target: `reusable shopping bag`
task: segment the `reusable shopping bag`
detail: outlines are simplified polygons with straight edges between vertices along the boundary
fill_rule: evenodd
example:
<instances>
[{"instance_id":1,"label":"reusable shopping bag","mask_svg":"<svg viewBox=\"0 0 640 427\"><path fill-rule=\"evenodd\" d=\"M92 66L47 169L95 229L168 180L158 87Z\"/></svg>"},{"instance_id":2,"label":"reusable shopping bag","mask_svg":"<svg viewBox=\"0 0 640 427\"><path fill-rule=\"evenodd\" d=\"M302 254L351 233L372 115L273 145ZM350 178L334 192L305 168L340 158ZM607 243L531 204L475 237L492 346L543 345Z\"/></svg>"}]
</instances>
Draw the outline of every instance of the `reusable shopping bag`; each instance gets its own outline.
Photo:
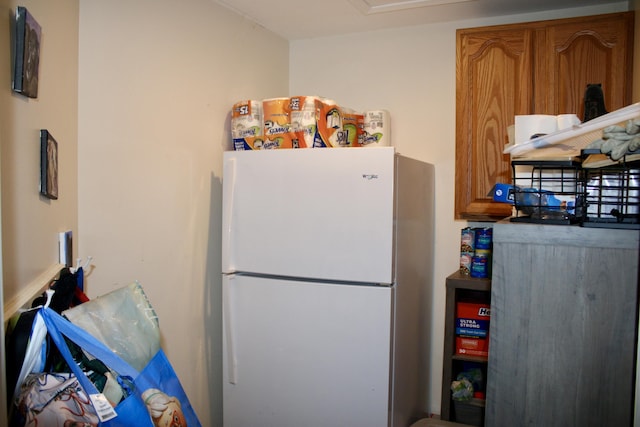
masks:
<instances>
[{"instance_id":1,"label":"reusable shopping bag","mask_svg":"<svg viewBox=\"0 0 640 427\"><path fill-rule=\"evenodd\" d=\"M11 420L11 426L42 426L51 427L72 425L93 426L98 425L99 420L88 396L80 386L78 381L73 374L65 373L35 373L29 375L24 381L16 403L19 415L14 414Z\"/></svg>"},{"instance_id":2,"label":"reusable shopping bag","mask_svg":"<svg viewBox=\"0 0 640 427\"><path fill-rule=\"evenodd\" d=\"M46 292L36 298L31 305L32 309L21 312L8 321L5 340L6 348L6 354L5 358L7 378L7 404L11 407L12 401L28 374L32 372L42 372L49 366L56 363L58 356L57 352L48 351L48 346L45 327L41 319L39 319L37 307L43 305L50 298L48 304L54 311L61 313L71 307L79 305L88 299L80 287L83 279L83 268L72 271L66 267L60 270L59 276L47 291L51 296L45 296Z\"/></svg>"},{"instance_id":3,"label":"reusable shopping bag","mask_svg":"<svg viewBox=\"0 0 640 427\"><path fill-rule=\"evenodd\" d=\"M78 326L73 324L51 309L44 307L40 311L49 335L66 361L82 388L89 397L100 421L99 425L113 427L148 426L177 426L200 427L201 425L188 399L176 374L162 349L160 349L142 371L138 372L118 356L105 345ZM76 344L86 353L99 360L115 374L126 395L114 408L103 394L99 393L96 388L79 366L75 362L67 344L65 338Z\"/></svg>"}]
</instances>

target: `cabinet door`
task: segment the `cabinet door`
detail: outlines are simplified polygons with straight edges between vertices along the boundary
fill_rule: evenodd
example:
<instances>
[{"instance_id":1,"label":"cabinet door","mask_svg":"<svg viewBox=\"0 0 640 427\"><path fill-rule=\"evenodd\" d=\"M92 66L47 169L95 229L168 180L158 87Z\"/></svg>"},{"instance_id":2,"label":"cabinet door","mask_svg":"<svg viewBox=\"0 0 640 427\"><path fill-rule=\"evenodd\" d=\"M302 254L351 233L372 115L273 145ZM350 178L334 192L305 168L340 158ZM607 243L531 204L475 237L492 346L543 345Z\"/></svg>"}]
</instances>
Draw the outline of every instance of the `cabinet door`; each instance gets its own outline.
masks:
<instances>
[{"instance_id":1,"label":"cabinet door","mask_svg":"<svg viewBox=\"0 0 640 427\"><path fill-rule=\"evenodd\" d=\"M621 230L500 222L494 226L490 342L486 410L486 427L523 426L567 427L572 426L630 426L633 409L633 397L638 289L639 232L635 230Z\"/></svg>"},{"instance_id":2,"label":"cabinet door","mask_svg":"<svg viewBox=\"0 0 640 427\"><path fill-rule=\"evenodd\" d=\"M456 182L455 219L495 220L511 215L511 206L493 202L488 194L495 184L511 182L510 156L503 154L504 145L508 142L507 127L514 124L514 116L526 114L556 114L574 113L584 119L584 95L587 83L602 83L607 111L612 111L631 104L633 19L633 12L459 30L457 34L456 141Z\"/></svg>"},{"instance_id":3,"label":"cabinet door","mask_svg":"<svg viewBox=\"0 0 640 427\"><path fill-rule=\"evenodd\" d=\"M535 87L535 110L540 113L553 114L576 113L582 121L584 117L584 95L587 84L601 83L605 98L605 105L608 111L613 111L631 104L632 59L633 13L628 12L573 19L550 21L554 24L546 26L544 32L539 33L542 38L536 41L536 81L541 83Z\"/></svg>"},{"instance_id":4,"label":"cabinet door","mask_svg":"<svg viewBox=\"0 0 640 427\"><path fill-rule=\"evenodd\" d=\"M502 153L508 141L507 127L512 124L514 115L528 114L532 112L532 30L509 27L504 29L485 30L481 29L459 30L457 34L457 62L456 171L456 194L455 203L456 219L488 219L503 218L512 214L510 205L494 203L488 193L497 182L511 183L511 169L509 156Z\"/></svg>"}]
</instances>

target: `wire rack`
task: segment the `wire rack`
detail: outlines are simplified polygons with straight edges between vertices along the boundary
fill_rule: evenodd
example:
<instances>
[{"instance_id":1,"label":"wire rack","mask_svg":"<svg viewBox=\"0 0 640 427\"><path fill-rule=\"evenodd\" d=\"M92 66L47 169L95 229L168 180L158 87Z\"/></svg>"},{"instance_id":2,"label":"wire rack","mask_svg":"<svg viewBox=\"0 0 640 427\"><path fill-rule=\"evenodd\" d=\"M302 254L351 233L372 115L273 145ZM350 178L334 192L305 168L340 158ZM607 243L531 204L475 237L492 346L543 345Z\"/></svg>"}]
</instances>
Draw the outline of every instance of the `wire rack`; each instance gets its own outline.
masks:
<instances>
[{"instance_id":1,"label":"wire rack","mask_svg":"<svg viewBox=\"0 0 640 427\"><path fill-rule=\"evenodd\" d=\"M640 162L628 163L623 163L603 168L583 170L585 208L583 212L582 225L586 227L621 228L640 229Z\"/></svg>"},{"instance_id":2,"label":"wire rack","mask_svg":"<svg viewBox=\"0 0 640 427\"><path fill-rule=\"evenodd\" d=\"M580 162L573 160L543 161L537 160L513 160L512 164L514 181L514 203L516 210L516 214L510 221L515 222L527 222L551 224L578 224L582 218L583 196Z\"/></svg>"}]
</instances>

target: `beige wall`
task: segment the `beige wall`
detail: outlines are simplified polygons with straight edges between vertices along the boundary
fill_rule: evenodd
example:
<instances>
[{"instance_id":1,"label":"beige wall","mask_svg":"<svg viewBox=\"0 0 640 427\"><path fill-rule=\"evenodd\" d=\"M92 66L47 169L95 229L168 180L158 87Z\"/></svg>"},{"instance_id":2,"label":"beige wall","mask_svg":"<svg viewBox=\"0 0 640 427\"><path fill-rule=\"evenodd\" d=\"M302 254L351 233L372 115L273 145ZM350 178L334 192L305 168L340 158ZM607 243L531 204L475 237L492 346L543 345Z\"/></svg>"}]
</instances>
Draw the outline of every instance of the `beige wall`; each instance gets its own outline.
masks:
<instances>
[{"instance_id":1,"label":"beige wall","mask_svg":"<svg viewBox=\"0 0 640 427\"><path fill-rule=\"evenodd\" d=\"M328 38L295 41L291 43L290 94L317 94L334 99L338 102L356 109L388 109L391 114L393 142L400 153L434 164L436 185L435 200L436 217L433 304L431 325L425 325L431 332L430 398L425 403L425 410L439 414L440 410L442 363L444 326L445 278L459 267L460 230L468 223L454 220L455 128L455 30L459 28L595 14L628 10L626 2L607 6L583 8L507 17L430 25Z\"/></svg>"},{"instance_id":2,"label":"beige wall","mask_svg":"<svg viewBox=\"0 0 640 427\"><path fill-rule=\"evenodd\" d=\"M58 232L69 230L77 236L77 158L78 0L62 0L54 2L42 0L28 0L18 1L0 0L0 43L3 47L0 57L0 119L2 234L2 291L0 301L8 302L28 283L37 283L36 278L58 262ZM11 91L10 22L18 5L26 7L42 27L42 35L39 68L39 87L37 99L29 99ZM48 129L58 142L59 200L50 200L39 196L40 152L40 129ZM0 393L3 397L0 406L0 425L4 425L5 393ZM0 369L0 389L4 391L4 369ZM0 353L4 355L3 338Z\"/></svg>"},{"instance_id":3,"label":"beige wall","mask_svg":"<svg viewBox=\"0 0 640 427\"><path fill-rule=\"evenodd\" d=\"M57 233L66 230L77 231L77 162L78 0L65 0L54 4L41 0L28 0L17 2L3 1L2 37L8 47L9 15L14 13L16 5L25 6L42 27L38 99L31 99L11 92L10 68L8 61L1 69L3 83L0 88L0 132L2 155L2 249L4 269L4 295L5 301L12 296L26 283L58 261ZM40 129L48 129L58 142L59 200L50 200L39 196L40 151L39 138ZM2 61L7 61L8 55L2 55Z\"/></svg>"},{"instance_id":4,"label":"beige wall","mask_svg":"<svg viewBox=\"0 0 640 427\"><path fill-rule=\"evenodd\" d=\"M166 0L113 1L83 0L80 5L79 156L79 249L81 256L94 256L94 268L86 281L90 296L94 297L136 280L142 284L159 316L164 347L204 425L211 426L221 425L221 287L220 254L222 152L229 140L228 117L233 102L250 97L257 99L288 95L288 42L209 0L192 0L185 2Z\"/></svg>"}]
</instances>

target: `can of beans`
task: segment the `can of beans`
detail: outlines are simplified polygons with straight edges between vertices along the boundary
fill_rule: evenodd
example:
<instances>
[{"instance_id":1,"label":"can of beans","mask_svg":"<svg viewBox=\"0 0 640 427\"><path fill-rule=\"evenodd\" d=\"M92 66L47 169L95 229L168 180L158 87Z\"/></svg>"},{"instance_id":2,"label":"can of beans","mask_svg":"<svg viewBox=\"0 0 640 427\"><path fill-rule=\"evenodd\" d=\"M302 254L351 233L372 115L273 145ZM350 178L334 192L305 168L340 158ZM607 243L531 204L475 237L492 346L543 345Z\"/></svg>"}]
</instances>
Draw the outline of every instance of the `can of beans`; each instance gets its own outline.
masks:
<instances>
[{"instance_id":1,"label":"can of beans","mask_svg":"<svg viewBox=\"0 0 640 427\"><path fill-rule=\"evenodd\" d=\"M472 257L472 261L470 273L471 277L478 278L487 278L489 269L489 259L485 256L480 256L476 255Z\"/></svg>"},{"instance_id":2,"label":"can of beans","mask_svg":"<svg viewBox=\"0 0 640 427\"><path fill-rule=\"evenodd\" d=\"M460 273L467 276L470 275L472 264L473 253L469 252L461 252L460 259Z\"/></svg>"},{"instance_id":3,"label":"can of beans","mask_svg":"<svg viewBox=\"0 0 640 427\"><path fill-rule=\"evenodd\" d=\"M473 228L468 227L461 230L461 253L473 253L475 248L475 232Z\"/></svg>"},{"instance_id":4,"label":"can of beans","mask_svg":"<svg viewBox=\"0 0 640 427\"><path fill-rule=\"evenodd\" d=\"M486 228L476 228L472 231L474 231L474 243L475 241L474 249L489 250L492 248L492 233L493 229L490 227Z\"/></svg>"}]
</instances>

